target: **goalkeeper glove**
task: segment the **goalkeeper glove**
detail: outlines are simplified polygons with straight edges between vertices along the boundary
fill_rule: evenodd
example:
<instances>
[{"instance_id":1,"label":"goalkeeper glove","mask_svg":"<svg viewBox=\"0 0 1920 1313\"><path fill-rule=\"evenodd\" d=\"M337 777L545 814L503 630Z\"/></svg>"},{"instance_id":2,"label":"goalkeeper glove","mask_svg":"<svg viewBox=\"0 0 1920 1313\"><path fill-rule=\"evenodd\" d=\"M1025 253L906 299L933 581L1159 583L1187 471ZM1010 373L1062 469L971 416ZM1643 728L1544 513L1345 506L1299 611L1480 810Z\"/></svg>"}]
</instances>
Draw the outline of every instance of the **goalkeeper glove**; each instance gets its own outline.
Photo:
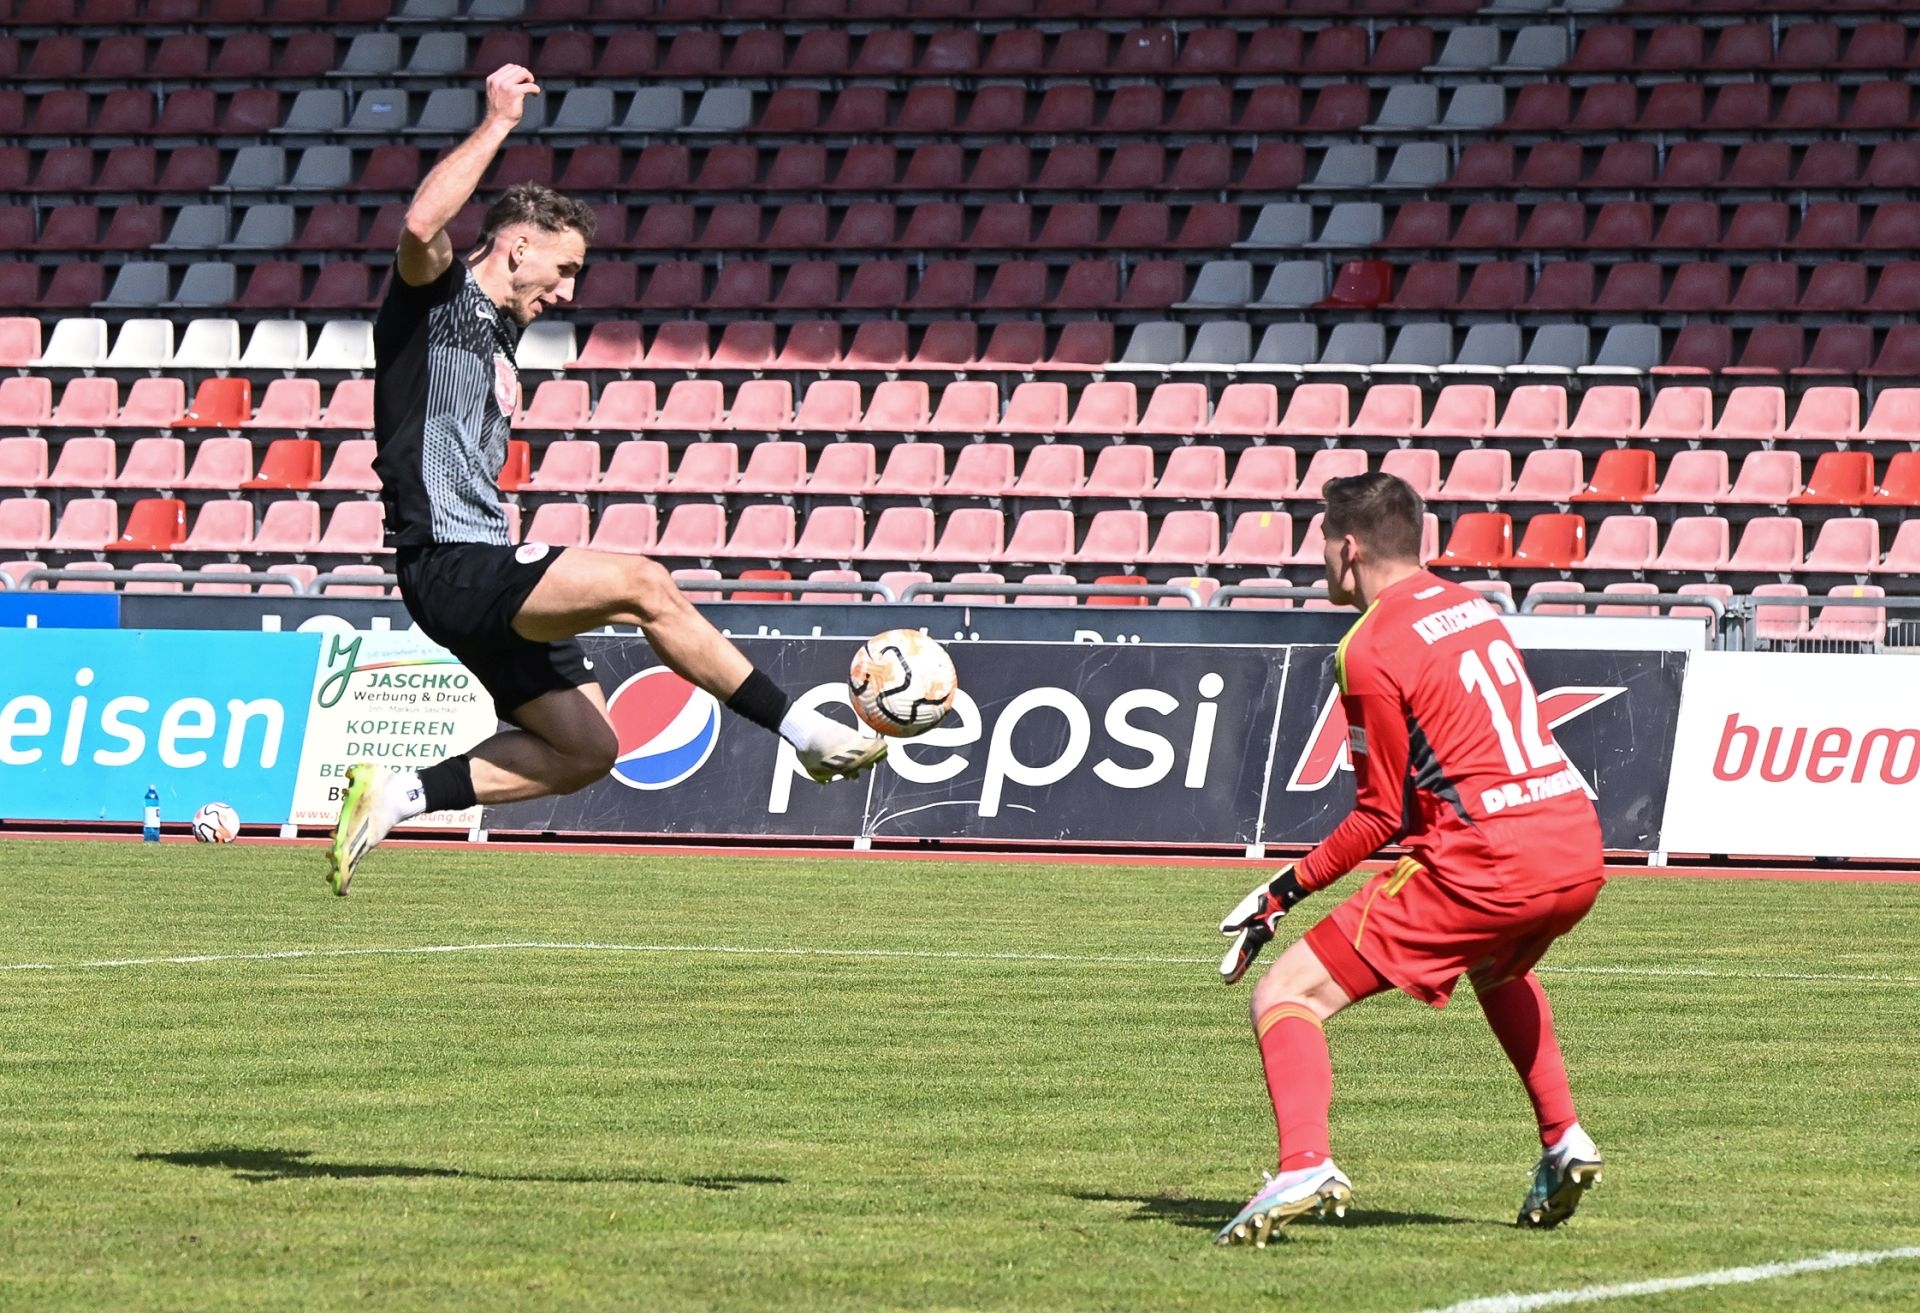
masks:
<instances>
[{"instance_id":1,"label":"goalkeeper glove","mask_svg":"<svg viewBox=\"0 0 1920 1313\"><path fill-rule=\"evenodd\" d=\"M1292 866L1285 867L1269 882L1254 888L1220 923L1220 933L1234 937L1218 967L1223 983L1231 985L1241 978L1266 944L1274 938L1277 923L1293 905L1302 900L1308 892L1299 885Z\"/></svg>"}]
</instances>

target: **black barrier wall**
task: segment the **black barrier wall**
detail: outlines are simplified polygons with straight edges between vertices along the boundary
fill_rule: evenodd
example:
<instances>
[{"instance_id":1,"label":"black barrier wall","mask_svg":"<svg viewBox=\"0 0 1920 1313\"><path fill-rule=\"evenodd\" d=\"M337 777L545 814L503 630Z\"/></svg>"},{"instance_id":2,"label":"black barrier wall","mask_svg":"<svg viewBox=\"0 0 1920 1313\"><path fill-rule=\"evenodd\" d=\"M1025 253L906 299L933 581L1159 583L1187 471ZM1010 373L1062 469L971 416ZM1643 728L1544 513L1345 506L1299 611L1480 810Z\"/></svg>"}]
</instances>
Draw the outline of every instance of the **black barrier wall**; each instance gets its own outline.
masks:
<instances>
[{"instance_id":1,"label":"black barrier wall","mask_svg":"<svg viewBox=\"0 0 1920 1313\"><path fill-rule=\"evenodd\" d=\"M948 720L929 735L897 745L891 760L858 785L814 786L776 738L719 711L710 699L662 673L643 639L590 637L585 640L621 735L621 760L613 776L576 795L487 809L489 829L577 833L1033 841L1243 848L1309 844L1324 836L1352 803L1327 645L1276 647L972 643L951 645L963 692ZM1536 651L1528 659L1547 719L1570 758L1596 792L1607 845L1624 851L1658 848L1662 800L1685 666L1684 653ZM847 716L844 682L852 641L745 639L747 655L803 700Z\"/></svg>"},{"instance_id":2,"label":"black barrier wall","mask_svg":"<svg viewBox=\"0 0 1920 1313\"><path fill-rule=\"evenodd\" d=\"M1657 851L1688 655L1680 652L1620 652L1538 649L1526 652L1526 663L1549 731L1595 794L1605 847L1621 851ZM1279 750L1268 782L1266 841L1287 845L1317 843L1352 808L1355 789L1347 752L1346 720L1335 691L1331 648L1293 648L1292 675L1280 717Z\"/></svg>"}]
</instances>

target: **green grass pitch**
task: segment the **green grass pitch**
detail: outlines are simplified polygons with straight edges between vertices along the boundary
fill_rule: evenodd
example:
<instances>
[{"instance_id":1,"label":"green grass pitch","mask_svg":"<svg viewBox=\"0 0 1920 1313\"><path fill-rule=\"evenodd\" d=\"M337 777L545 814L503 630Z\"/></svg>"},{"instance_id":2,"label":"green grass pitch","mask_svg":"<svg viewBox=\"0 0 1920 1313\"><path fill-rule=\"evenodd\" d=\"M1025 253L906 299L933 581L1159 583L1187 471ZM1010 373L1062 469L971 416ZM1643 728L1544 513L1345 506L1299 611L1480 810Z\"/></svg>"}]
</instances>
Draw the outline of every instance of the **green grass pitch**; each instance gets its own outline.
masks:
<instances>
[{"instance_id":1,"label":"green grass pitch","mask_svg":"<svg viewBox=\"0 0 1920 1313\"><path fill-rule=\"evenodd\" d=\"M1550 955L1547 976L1584 1117L1610 1158L1605 1182L1567 1228L1542 1235L1511 1226L1537 1150L1525 1098L1466 992L1443 1014L1394 996L1333 1022L1335 1154L1357 1185L1345 1224L1300 1224L1265 1251L1213 1249L1209 1239L1272 1164L1272 1123L1239 989L1217 984L1215 920L1253 881L1246 870L1021 863L578 855L391 849L372 859L347 901L326 895L314 847L7 843L9 905L0 943L0 1309L1214 1310L1300 1308L1407 1313L1500 1293L1563 1290L1919 1242L1920 886L1616 879L1585 926ZM1618 1311L1920 1308L1920 1261L1613 1301ZM742 953L534 948L343 956L337 950L530 942L795 951ZM324 955L90 968L88 961L291 951ZM1302 928L1334 902L1323 894L1295 913Z\"/></svg>"}]
</instances>

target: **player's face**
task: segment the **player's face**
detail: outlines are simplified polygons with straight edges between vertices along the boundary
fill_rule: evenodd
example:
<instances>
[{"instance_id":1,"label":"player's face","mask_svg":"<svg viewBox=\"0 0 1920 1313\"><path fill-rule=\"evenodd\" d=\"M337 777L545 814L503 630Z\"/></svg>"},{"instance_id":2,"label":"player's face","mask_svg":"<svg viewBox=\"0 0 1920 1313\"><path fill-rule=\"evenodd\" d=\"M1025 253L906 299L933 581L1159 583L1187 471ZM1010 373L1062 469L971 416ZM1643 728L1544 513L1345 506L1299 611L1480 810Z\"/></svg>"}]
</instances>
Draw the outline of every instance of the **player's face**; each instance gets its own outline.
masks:
<instances>
[{"instance_id":1,"label":"player's face","mask_svg":"<svg viewBox=\"0 0 1920 1313\"><path fill-rule=\"evenodd\" d=\"M585 264L586 240L576 231L549 232L529 227L514 235L516 259L512 269L512 287L507 310L524 328L551 305L572 301L576 280Z\"/></svg>"}]
</instances>

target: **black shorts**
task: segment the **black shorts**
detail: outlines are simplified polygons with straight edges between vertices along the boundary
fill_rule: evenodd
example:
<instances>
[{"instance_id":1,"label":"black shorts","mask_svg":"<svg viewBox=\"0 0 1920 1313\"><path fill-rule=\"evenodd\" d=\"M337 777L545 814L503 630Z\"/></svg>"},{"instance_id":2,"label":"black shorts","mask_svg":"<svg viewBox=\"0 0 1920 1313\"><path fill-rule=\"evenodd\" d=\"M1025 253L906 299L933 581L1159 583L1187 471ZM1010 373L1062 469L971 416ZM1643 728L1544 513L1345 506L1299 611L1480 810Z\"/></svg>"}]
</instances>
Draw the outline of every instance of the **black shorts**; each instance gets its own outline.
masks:
<instances>
[{"instance_id":1,"label":"black shorts","mask_svg":"<svg viewBox=\"0 0 1920 1313\"><path fill-rule=\"evenodd\" d=\"M550 643L528 640L511 627L515 617L559 554L559 549L534 550L539 545L439 544L398 549L396 568L400 592L410 615L427 636L453 653L493 696L497 713L503 721L517 724L516 711L527 703L550 692L593 684L595 680L578 640Z\"/></svg>"}]
</instances>

